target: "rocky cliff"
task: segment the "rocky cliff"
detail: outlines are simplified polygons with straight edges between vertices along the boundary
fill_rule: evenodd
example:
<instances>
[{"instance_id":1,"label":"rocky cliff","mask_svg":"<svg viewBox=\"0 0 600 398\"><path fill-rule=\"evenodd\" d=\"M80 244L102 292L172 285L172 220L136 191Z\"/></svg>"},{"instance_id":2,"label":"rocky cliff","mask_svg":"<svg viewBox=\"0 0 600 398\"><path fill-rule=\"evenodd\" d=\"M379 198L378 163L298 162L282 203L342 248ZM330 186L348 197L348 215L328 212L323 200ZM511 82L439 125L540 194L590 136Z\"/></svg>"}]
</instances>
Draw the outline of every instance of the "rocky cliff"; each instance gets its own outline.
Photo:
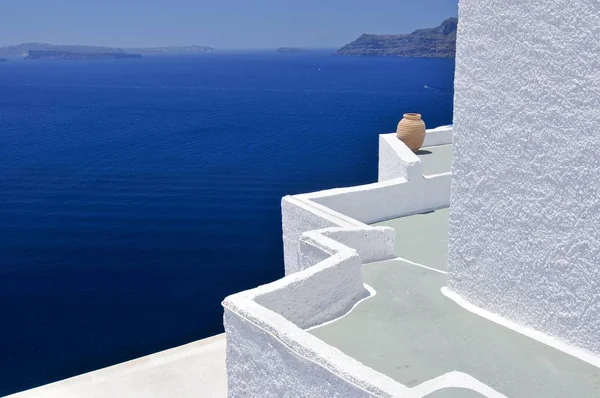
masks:
<instances>
[{"instance_id":1,"label":"rocky cliff","mask_svg":"<svg viewBox=\"0 0 600 398\"><path fill-rule=\"evenodd\" d=\"M346 45L336 52L337 55L380 56L425 57L454 57L456 48L456 34L458 18L449 18L442 22L440 26L434 28L422 29L417 30L409 34L387 35L364 34L354 41Z\"/></svg>"}]
</instances>

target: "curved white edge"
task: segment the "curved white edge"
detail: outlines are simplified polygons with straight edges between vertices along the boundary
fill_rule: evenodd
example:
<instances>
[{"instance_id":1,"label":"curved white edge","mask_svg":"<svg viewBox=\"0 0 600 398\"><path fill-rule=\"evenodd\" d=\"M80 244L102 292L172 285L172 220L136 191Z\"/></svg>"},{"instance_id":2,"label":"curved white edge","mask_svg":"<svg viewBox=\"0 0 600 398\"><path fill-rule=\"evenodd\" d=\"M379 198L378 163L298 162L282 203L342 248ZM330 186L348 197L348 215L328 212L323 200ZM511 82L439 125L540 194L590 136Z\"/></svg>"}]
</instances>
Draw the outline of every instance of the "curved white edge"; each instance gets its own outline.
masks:
<instances>
[{"instance_id":1,"label":"curved white edge","mask_svg":"<svg viewBox=\"0 0 600 398\"><path fill-rule=\"evenodd\" d=\"M445 271L431 267L421 264L412 261L402 257L397 257L397 259L415 266L432 271L438 273L445 275L447 275L447 271Z\"/></svg>"},{"instance_id":2,"label":"curved white edge","mask_svg":"<svg viewBox=\"0 0 600 398\"><path fill-rule=\"evenodd\" d=\"M533 329L526 326L520 325L495 313L489 311L472 304L460 295L446 286L441 288L441 292L447 297L466 310L495 323L547 345L592 365L600 368L600 357L588 351L569 344L557 338Z\"/></svg>"},{"instance_id":3,"label":"curved white edge","mask_svg":"<svg viewBox=\"0 0 600 398\"><path fill-rule=\"evenodd\" d=\"M460 388L472 390L488 398L508 398L499 392L469 375L458 371L454 371L445 374L434 379L425 382L411 389L414 397L425 397L434 392L448 388Z\"/></svg>"},{"instance_id":4,"label":"curved white edge","mask_svg":"<svg viewBox=\"0 0 600 398\"><path fill-rule=\"evenodd\" d=\"M367 284L363 284L366 291L368 291L369 295L357 301L348 312L338 317L320 324L304 329L307 332L333 323L347 316L360 304L364 301L377 295L376 290Z\"/></svg>"}]
</instances>

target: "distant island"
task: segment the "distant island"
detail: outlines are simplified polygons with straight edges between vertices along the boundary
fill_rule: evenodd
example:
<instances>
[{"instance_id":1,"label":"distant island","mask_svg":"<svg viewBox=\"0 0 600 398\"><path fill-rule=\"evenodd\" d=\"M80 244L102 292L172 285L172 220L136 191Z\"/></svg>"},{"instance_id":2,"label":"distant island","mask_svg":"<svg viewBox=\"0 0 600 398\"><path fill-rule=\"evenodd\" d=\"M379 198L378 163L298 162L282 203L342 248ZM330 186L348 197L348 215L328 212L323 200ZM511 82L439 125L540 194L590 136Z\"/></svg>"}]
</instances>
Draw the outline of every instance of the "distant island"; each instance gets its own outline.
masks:
<instances>
[{"instance_id":1,"label":"distant island","mask_svg":"<svg viewBox=\"0 0 600 398\"><path fill-rule=\"evenodd\" d=\"M218 51L212 47L192 45L190 46L180 46L158 47L127 48L125 50L129 52L141 54L166 54L201 53L210 53Z\"/></svg>"},{"instance_id":2,"label":"distant island","mask_svg":"<svg viewBox=\"0 0 600 398\"><path fill-rule=\"evenodd\" d=\"M87 53L83 52L53 51L35 50L31 50L23 58L27 60L79 60L102 59L113 59L136 58L141 58L143 55L131 53L113 53L91 52Z\"/></svg>"},{"instance_id":3,"label":"distant island","mask_svg":"<svg viewBox=\"0 0 600 398\"><path fill-rule=\"evenodd\" d=\"M204 53L217 51L214 48L194 45L190 46L157 47L143 48L118 48L98 46L72 45L56 45L44 43L25 43L16 45L4 47L0 47L0 57L11 59L23 59L21 58L34 59L29 56L30 51L38 52L37 51L78 54L134 54L138 55L143 54L170 54L193 53ZM85 58L90 60L90 55ZM132 58L130 57L119 57L122 58Z\"/></svg>"},{"instance_id":4,"label":"distant island","mask_svg":"<svg viewBox=\"0 0 600 398\"><path fill-rule=\"evenodd\" d=\"M458 18L449 18L442 22L440 26L434 28L422 29L417 30L409 34L387 35L364 34L354 41L344 46L334 54L338 55L377 56L420 57L430 57L451 58L455 57L456 47L456 35Z\"/></svg>"},{"instance_id":5,"label":"distant island","mask_svg":"<svg viewBox=\"0 0 600 398\"><path fill-rule=\"evenodd\" d=\"M280 47L276 49L277 52L288 53L306 52L310 52L310 49L305 48L287 47Z\"/></svg>"}]
</instances>

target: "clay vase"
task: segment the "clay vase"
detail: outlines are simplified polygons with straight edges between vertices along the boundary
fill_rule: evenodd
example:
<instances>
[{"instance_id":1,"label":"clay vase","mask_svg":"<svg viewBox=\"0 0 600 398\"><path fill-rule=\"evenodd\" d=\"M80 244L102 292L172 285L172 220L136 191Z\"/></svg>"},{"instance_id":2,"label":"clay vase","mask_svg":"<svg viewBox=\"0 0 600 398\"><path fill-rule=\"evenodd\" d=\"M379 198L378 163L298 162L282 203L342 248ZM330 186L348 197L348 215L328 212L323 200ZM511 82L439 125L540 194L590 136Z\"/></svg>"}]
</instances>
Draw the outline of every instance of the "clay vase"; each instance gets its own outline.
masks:
<instances>
[{"instance_id":1,"label":"clay vase","mask_svg":"<svg viewBox=\"0 0 600 398\"><path fill-rule=\"evenodd\" d=\"M421 118L421 114L413 113L407 113L403 115L403 119L399 122L396 136L409 148L414 152L417 152L423 144L425 136L426 128L424 121Z\"/></svg>"}]
</instances>

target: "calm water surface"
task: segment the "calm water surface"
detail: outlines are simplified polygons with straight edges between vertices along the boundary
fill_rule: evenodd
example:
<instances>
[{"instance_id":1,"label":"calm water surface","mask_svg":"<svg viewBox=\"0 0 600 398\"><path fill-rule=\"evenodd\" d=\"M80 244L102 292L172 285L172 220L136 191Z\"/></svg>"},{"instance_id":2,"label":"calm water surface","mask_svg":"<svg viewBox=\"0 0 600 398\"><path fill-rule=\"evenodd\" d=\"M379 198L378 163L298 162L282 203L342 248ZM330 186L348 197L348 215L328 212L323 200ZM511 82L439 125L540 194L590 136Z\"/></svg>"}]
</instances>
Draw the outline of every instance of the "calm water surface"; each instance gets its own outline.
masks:
<instances>
[{"instance_id":1,"label":"calm water surface","mask_svg":"<svg viewBox=\"0 0 600 398\"><path fill-rule=\"evenodd\" d=\"M226 295L274 280L283 275L280 209L282 195L374 182L377 177L378 134L393 131L403 112L420 111L429 127L451 123L454 60L334 57L323 53L299 54L230 53L194 56L148 57L137 60L64 62L40 61L0 63L0 395L29 388L223 332L221 301Z\"/></svg>"}]
</instances>

